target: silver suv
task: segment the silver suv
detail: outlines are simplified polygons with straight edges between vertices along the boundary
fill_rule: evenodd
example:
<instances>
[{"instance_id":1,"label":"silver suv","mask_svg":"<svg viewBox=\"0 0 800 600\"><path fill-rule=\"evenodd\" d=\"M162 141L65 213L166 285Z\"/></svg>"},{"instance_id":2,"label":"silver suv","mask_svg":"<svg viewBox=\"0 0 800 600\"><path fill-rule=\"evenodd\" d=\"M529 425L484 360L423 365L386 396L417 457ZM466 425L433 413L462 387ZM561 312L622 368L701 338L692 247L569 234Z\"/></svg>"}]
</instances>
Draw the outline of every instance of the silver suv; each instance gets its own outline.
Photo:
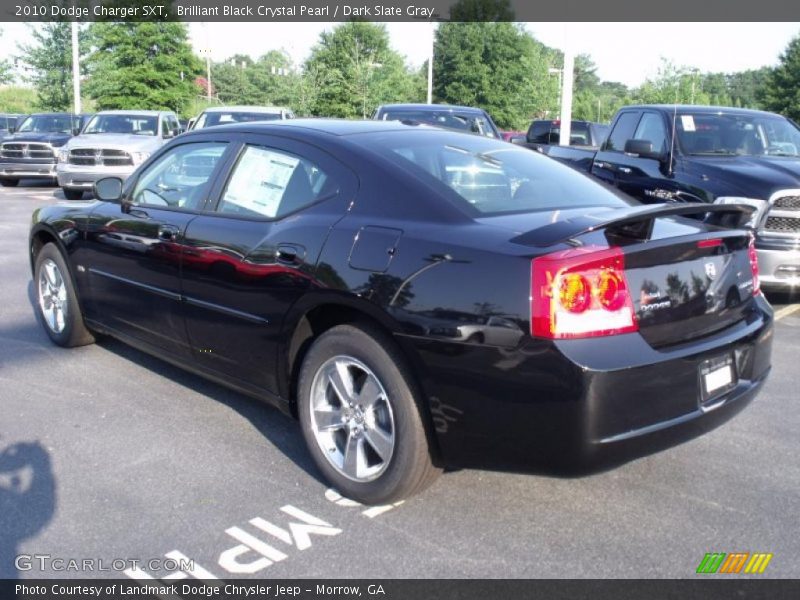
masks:
<instances>
[{"instance_id":1,"label":"silver suv","mask_svg":"<svg viewBox=\"0 0 800 600\"><path fill-rule=\"evenodd\" d=\"M142 163L165 143L182 131L175 112L163 111L119 111L100 111L87 123L80 135L71 139L58 153L57 178L66 198L72 200L80 199L85 191L91 191L95 181L104 177L113 176L125 180Z\"/></svg>"}]
</instances>

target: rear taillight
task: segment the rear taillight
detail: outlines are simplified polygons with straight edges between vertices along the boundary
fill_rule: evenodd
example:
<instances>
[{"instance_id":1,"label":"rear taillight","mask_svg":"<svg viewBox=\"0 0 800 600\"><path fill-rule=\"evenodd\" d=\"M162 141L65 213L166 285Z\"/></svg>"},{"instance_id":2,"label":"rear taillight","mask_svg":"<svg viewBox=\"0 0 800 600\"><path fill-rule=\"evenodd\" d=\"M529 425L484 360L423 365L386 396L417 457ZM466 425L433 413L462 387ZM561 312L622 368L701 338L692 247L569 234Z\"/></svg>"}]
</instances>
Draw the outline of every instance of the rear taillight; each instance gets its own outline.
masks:
<instances>
[{"instance_id":1,"label":"rear taillight","mask_svg":"<svg viewBox=\"0 0 800 600\"><path fill-rule=\"evenodd\" d=\"M624 255L621 249L578 248L551 254L534 259L532 263L531 316L531 332L533 336L554 339L606 336L637 331L638 326L625 276Z\"/></svg>"},{"instance_id":2,"label":"rear taillight","mask_svg":"<svg viewBox=\"0 0 800 600\"><path fill-rule=\"evenodd\" d=\"M751 233L748 251L752 274L753 282L753 295L757 297L761 292L760 288L759 271L757 253L755 245L755 238Z\"/></svg>"}]
</instances>

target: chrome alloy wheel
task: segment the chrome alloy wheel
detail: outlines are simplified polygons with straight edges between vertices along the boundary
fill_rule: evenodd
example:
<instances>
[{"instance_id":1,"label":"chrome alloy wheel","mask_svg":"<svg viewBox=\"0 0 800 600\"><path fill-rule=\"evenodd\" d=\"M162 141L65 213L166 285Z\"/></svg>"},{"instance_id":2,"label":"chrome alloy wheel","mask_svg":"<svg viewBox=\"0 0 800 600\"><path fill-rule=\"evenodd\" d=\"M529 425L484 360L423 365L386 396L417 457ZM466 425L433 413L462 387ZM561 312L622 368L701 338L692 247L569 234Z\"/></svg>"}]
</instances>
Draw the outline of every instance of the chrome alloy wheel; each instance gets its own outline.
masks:
<instances>
[{"instance_id":1,"label":"chrome alloy wheel","mask_svg":"<svg viewBox=\"0 0 800 600\"><path fill-rule=\"evenodd\" d=\"M57 264L52 259L46 259L41 265L39 277L39 304L45 321L49 329L54 333L59 334L65 329L68 306L67 291L63 276Z\"/></svg>"},{"instance_id":2,"label":"chrome alloy wheel","mask_svg":"<svg viewBox=\"0 0 800 600\"><path fill-rule=\"evenodd\" d=\"M378 478L387 468L394 452L395 436L395 426L393 412L387 394L377 376L364 363L350 356L340 355L329 359L317 370L311 386L310 401L311 428L316 441L326 458L342 475L356 482L367 482Z\"/></svg>"}]
</instances>

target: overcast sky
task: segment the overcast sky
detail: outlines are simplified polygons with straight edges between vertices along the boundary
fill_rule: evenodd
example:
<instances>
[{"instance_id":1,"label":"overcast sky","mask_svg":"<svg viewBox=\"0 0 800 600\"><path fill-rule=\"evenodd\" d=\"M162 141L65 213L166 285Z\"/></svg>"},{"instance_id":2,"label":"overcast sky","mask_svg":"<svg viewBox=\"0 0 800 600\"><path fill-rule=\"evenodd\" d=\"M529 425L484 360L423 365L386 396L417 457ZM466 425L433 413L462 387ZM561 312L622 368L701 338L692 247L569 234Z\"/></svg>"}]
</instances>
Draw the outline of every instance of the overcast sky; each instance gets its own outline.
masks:
<instances>
[{"instance_id":1,"label":"overcast sky","mask_svg":"<svg viewBox=\"0 0 800 600\"><path fill-rule=\"evenodd\" d=\"M597 65L600 79L622 82L630 86L640 85L647 77L656 74L662 56L679 65L698 67L701 71L732 72L774 65L790 40L800 33L800 23L526 23L526 27L536 38L550 46L563 48L566 40L571 42L576 52L590 54ZM285 48L298 64L303 61L323 30L335 27L334 23L190 23L190 35L196 49L210 45L213 59L218 61L239 53L257 57L272 49ZM428 23L388 23L387 27L394 47L413 65L420 66L429 54L432 29ZM0 53L5 56L16 51L16 42L28 40L26 25L13 23L1 23Z\"/></svg>"}]
</instances>

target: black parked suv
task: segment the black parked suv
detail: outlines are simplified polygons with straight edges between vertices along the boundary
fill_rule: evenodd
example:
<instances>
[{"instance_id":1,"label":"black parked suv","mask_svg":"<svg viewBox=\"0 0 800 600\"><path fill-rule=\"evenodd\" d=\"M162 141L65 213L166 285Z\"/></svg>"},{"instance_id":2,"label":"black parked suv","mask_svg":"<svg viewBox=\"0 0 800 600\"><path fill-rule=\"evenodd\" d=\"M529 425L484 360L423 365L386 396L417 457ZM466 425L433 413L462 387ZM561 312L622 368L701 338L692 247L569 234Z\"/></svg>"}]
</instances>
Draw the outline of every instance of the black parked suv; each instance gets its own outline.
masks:
<instances>
[{"instance_id":1,"label":"black parked suv","mask_svg":"<svg viewBox=\"0 0 800 600\"><path fill-rule=\"evenodd\" d=\"M78 115L69 113L37 113L17 120L18 125L12 134L0 144L0 185L11 187L16 186L20 179L46 179L56 183L57 150L78 133L91 115L85 114Z\"/></svg>"}]
</instances>

